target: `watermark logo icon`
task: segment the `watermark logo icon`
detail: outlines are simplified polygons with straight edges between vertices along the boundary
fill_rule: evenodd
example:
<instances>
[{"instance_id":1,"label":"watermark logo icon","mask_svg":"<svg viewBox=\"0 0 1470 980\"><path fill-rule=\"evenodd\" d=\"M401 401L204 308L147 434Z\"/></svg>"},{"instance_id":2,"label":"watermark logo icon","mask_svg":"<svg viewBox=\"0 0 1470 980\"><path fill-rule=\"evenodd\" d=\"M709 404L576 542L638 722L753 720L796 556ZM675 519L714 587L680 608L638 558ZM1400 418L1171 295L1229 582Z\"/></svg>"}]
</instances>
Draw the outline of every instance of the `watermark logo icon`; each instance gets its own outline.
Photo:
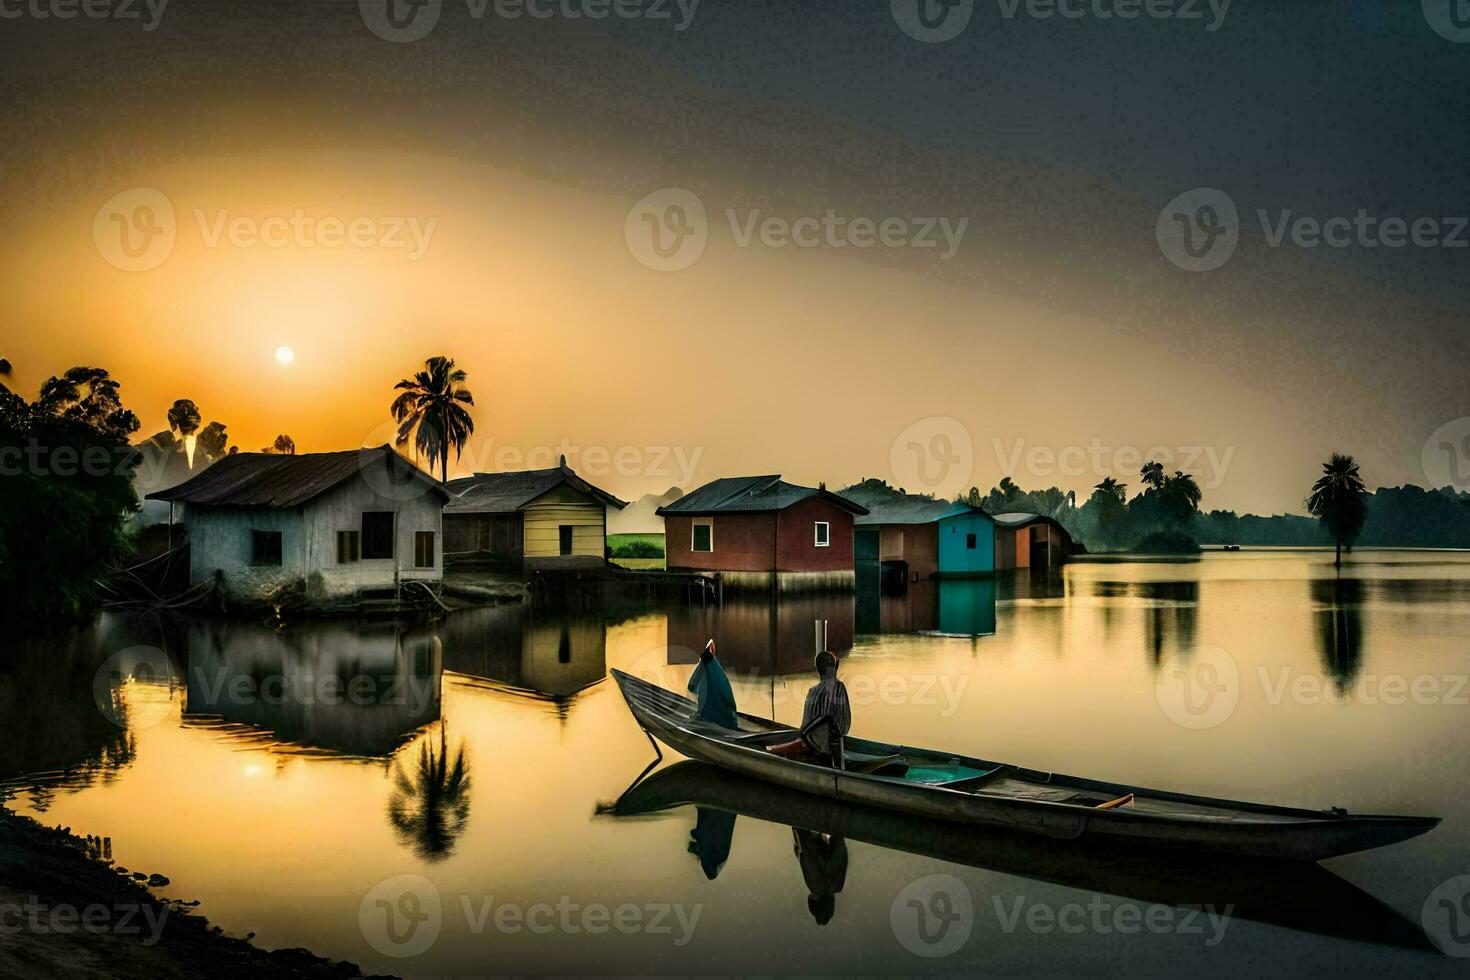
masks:
<instances>
[{"instance_id":1,"label":"watermark logo icon","mask_svg":"<svg viewBox=\"0 0 1470 980\"><path fill-rule=\"evenodd\" d=\"M1422 12L1425 19L1435 32L1451 42L1460 43L1470 42L1470 0L1422 0Z\"/></svg>"},{"instance_id":2,"label":"watermark logo icon","mask_svg":"<svg viewBox=\"0 0 1470 980\"><path fill-rule=\"evenodd\" d=\"M957 877L947 874L934 874L914 881L902 889L893 901L890 911L890 924L895 937L904 948L918 956L929 958L938 958L950 955L962 948L970 937L974 923L974 904L969 888Z\"/></svg>"},{"instance_id":3,"label":"watermark logo icon","mask_svg":"<svg viewBox=\"0 0 1470 980\"><path fill-rule=\"evenodd\" d=\"M365 895L359 908L359 925L364 938L380 954L396 958L414 957L428 950L438 938L442 925L442 902L438 890L431 881L421 875L405 874L383 880Z\"/></svg>"},{"instance_id":4,"label":"watermark logo icon","mask_svg":"<svg viewBox=\"0 0 1470 980\"><path fill-rule=\"evenodd\" d=\"M1161 210L1156 223L1156 238L1161 251L1170 262L1184 271L1203 272L1218 269L1230 259L1238 244L1240 225L1238 211L1233 200L1222 190L1202 187L1187 191L1175 197Z\"/></svg>"},{"instance_id":5,"label":"watermark logo icon","mask_svg":"<svg viewBox=\"0 0 1470 980\"><path fill-rule=\"evenodd\" d=\"M890 466L895 485L913 493L925 493L948 496L964 491L973 472L974 450L970 432L962 422L952 417L928 417L911 424L893 441L890 452Z\"/></svg>"},{"instance_id":6,"label":"watermark logo icon","mask_svg":"<svg viewBox=\"0 0 1470 980\"><path fill-rule=\"evenodd\" d=\"M905 34L918 41L926 43L942 43L953 39L965 30L972 18L974 4L973 0L891 0L890 9L894 21Z\"/></svg>"},{"instance_id":7,"label":"watermark logo icon","mask_svg":"<svg viewBox=\"0 0 1470 980\"><path fill-rule=\"evenodd\" d=\"M1470 417L1461 417L1444 424L1431 435L1423 447L1421 461L1428 486L1435 489L1448 486L1460 491L1470 491Z\"/></svg>"},{"instance_id":8,"label":"watermark logo icon","mask_svg":"<svg viewBox=\"0 0 1470 980\"><path fill-rule=\"evenodd\" d=\"M1155 692L1156 699L1165 716L1182 727L1193 729L1213 728L1223 723L1232 715L1239 699L1240 689L1239 671L1234 658L1224 649L1213 646L1200 646L1191 662L1162 668L1156 677Z\"/></svg>"},{"instance_id":9,"label":"watermark logo icon","mask_svg":"<svg viewBox=\"0 0 1470 980\"><path fill-rule=\"evenodd\" d=\"M104 259L119 269L130 272L141 272L156 268L169 258L176 242L177 226L173 205L167 196L154 188L138 187L118 193L103 204L94 217L93 232L94 243Z\"/></svg>"},{"instance_id":10,"label":"watermark logo icon","mask_svg":"<svg viewBox=\"0 0 1470 980\"><path fill-rule=\"evenodd\" d=\"M1470 957L1470 875L1460 875L1443 882L1429 894L1421 910L1421 922L1428 937L1446 955L1459 958Z\"/></svg>"},{"instance_id":11,"label":"watermark logo icon","mask_svg":"<svg viewBox=\"0 0 1470 980\"><path fill-rule=\"evenodd\" d=\"M94 700L100 712L110 721L122 728L138 729L152 727L165 719L171 713L175 692L172 664L162 650L147 644L127 647L111 655L95 670L92 687Z\"/></svg>"},{"instance_id":12,"label":"watermark logo icon","mask_svg":"<svg viewBox=\"0 0 1470 980\"><path fill-rule=\"evenodd\" d=\"M366 26L380 38L393 43L407 43L419 40L428 35L437 24L442 10L442 0L359 0L359 12Z\"/></svg>"},{"instance_id":13,"label":"watermark logo icon","mask_svg":"<svg viewBox=\"0 0 1470 980\"><path fill-rule=\"evenodd\" d=\"M625 219L625 240L632 255L643 265L656 271L666 272L683 270L694 264L702 255L708 241L708 225L704 203L694 192L683 188L663 188L646 196L631 208Z\"/></svg>"}]
</instances>

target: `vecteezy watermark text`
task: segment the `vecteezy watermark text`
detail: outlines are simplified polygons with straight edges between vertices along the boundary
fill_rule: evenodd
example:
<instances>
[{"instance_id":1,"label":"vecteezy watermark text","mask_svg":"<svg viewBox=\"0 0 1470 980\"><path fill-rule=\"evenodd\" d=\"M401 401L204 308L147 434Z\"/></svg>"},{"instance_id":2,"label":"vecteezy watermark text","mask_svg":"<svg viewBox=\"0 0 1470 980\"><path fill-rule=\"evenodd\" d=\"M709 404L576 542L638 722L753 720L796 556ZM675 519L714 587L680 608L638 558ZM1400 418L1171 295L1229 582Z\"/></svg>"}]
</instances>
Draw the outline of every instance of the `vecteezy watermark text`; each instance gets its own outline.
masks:
<instances>
[{"instance_id":1,"label":"vecteezy watermark text","mask_svg":"<svg viewBox=\"0 0 1470 980\"><path fill-rule=\"evenodd\" d=\"M1017 438L1007 447L999 437L991 439L996 461L1005 474L1028 474L1036 478L1130 476L1135 475L1145 460L1159 461L1167 469L1178 469L1196 476L1201 487L1212 490L1223 483L1235 451L1235 446L1223 447L1191 445L1174 447L1154 446L1145 450L1134 446L1110 446L1095 436L1085 445L1075 444L1059 448L1045 445L1028 445L1024 438Z\"/></svg>"},{"instance_id":2,"label":"vecteezy watermark text","mask_svg":"<svg viewBox=\"0 0 1470 980\"><path fill-rule=\"evenodd\" d=\"M366 941L381 954L397 958L416 957L429 949L437 939L447 915L459 914L463 931L477 936L492 930L505 935L637 935L664 937L678 948L691 942L703 910L702 904L579 902L563 894L554 902L511 902L497 899L494 895L459 894L455 903L445 901L432 881L420 875L406 874L383 880L365 895L359 907L359 926Z\"/></svg>"},{"instance_id":3,"label":"vecteezy watermark text","mask_svg":"<svg viewBox=\"0 0 1470 980\"><path fill-rule=\"evenodd\" d=\"M736 247L747 248L757 243L768 249L888 249L909 248L936 251L941 262L951 260L960 248L969 222L969 217L911 216L882 216L844 215L829 207L821 213L791 217L770 214L759 209L742 212L727 208L722 213ZM711 227L702 198L686 188L663 188L644 197L629 210L624 223L624 237L630 252L641 264L657 271L679 271L692 265L704 254Z\"/></svg>"},{"instance_id":4,"label":"vecteezy watermark text","mask_svg":"<svg viewBox=\"0 0 1470 980\"><path fill-rule=\"evenodd\" d=\"M265 249L376 249L403 252L410 261L416 261L426 254L438 222L437 217L422 218L411 215L339 215L315 213L299 206L284 212L262 216L237 214L228 208L194 208L192 214L201 244L206 248ZM118 193L101 206L93 219L93 240L103 259L123 271L142 272L159 267L172 255L181 229L170 197L155 188L137 187Z\"/></svg>"},{"instance_id":5,"label":"vecteezy watermark text","mask_svg":"<svg viewBox=\"0 0 1470 980\"><path fill-rule=\"evenodd\" d=\"M70 20L79 17L93 20L140 21L144 32L151 32L159 26L169 0L0 0L0 20L34 19L39 20Z\"/></svg>"},{"instance_id":6,"label":"vecteezy watermark text","mask_svg":"<svg viewBox=\"0 0 1470 980\"><path fill-rule=\"evenodd\" d=\"M1002 19L1009 21L1022 17L1037 20L1057 20L1078 21L1086 19L1103 21L1168 20L1191 23L1208 21L1203 30L1213 33L1223 25L1233 0L995 0L995 5ZM958 37L971 23L976 5L975 0L890 0L890 10L894 21L904 33L916 40L927 43L942 43Z\"/></svg>"},{"instance_id":7,"label":"vecteezy watermark text","mask_svg":"<svg viewBox=\"0 0 1470 980\"><path fill-rule=\"evenodd\" d=\"M1308 250L1322 248L1396 249L1405 247L1458 249L1470 247L1470 217L1451 215L1382 215L1360 207L1351 215L1306 215L1289 208L1272 211L1258 208L1253 213L1267 248L1295 247ZM1233 256L1243 227L1235 201L1221 189L1201 187L1180 194L1162 208L1156 222L1156 238L1161 251L1171 263L1187 271L1201 272L1219 269Z\"/></svg>"},{"instance_id":8,"label":"vecteezy watermark text","mask_svg":"<svg viewBox=\"0 0 1470 980\"><path fill-rule=\"evenodd\" d=\"M466 12L471 20L478 21L489 15L501 20L621 20L642 20L657 24L671 24L675 33L688 30L701 0L465 0ZM359 0L359 11L364 24L379 37L392 43L409 43L426 37L438 23L445 5L444 0Z\"/></svg>"},{"instance_id":9,"label":"vecteezy watermark text","mask_svg":"<svg viewBox=\"0 0 1470 980\"><path fill-rule=\"evenodd\" d=\"M34 894L23 901L0 900L0 936L21 934L70 936L79 932L143 937L142 945L150 948L161 938L168 914L168 907L148 903L116 903L111 905L96 903L80 906L64 903L44 903Z\"/></svg>"}]
</instances>

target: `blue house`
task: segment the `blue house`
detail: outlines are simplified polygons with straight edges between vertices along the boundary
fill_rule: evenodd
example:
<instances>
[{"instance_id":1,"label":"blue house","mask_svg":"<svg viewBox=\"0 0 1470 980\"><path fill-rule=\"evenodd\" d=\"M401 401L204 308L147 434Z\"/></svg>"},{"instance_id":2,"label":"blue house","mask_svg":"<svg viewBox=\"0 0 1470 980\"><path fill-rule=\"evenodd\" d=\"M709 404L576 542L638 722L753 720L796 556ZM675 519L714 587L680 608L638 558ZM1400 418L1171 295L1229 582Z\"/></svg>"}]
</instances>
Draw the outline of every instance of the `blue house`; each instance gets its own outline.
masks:
<instances>
[{"instance_id":1,"label":"blue house","mask_svg":"<svg viewBox=\"0 0 1470 980\"><path fill-rule=\"evenodd\" d=\"M995 521L984 511L964 505L956 505L951 510L936 519L938 562L937 577L963 577L992 574L995 569Z\"/></svg>"},{"instance_id":2,"label":"blue house","mask_svg":"<svg viewBox=\"0 0 1470 980\"><path fill-rule=\"evenodd\" d=\"M987 575L994 571L995 551L995 524L989 515L979 509L934 498L896 493L890 489L861 486L844 491L842 495L866 508L868 512L855 518L854 539L854 560L861 569L865 563L875 563L880 570L885 593L894 594L899 584L935 578Z\"/></svg>"}]
</instances>

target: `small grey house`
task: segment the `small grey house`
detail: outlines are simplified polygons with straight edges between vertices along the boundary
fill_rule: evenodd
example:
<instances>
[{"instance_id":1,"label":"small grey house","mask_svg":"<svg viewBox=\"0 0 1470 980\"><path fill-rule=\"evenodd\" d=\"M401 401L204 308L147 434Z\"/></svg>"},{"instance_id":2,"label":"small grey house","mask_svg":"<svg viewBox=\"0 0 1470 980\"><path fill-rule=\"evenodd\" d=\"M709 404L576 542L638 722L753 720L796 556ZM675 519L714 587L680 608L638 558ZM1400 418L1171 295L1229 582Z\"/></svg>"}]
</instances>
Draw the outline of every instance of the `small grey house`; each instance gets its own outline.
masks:
<instances>
[{"instance_id":1,"label":"small grey house","mask_svg":"<svg viewBox=\"0 0 1470 980\"><path fill-rule=\"evenodd\" d=\"M149 494L147 498L169 502L172 522L184 524L190 546L190 583L197 584L220 576L226 593L241 598L261 598L280 585L303 580L309 596L323 598L391 588L405 580L439 581L442 577L441 512L448 495L439 482L385 445L357 450L296 455L242 453L228 456L183 484Z\"/></svg>"},{"instance_id":2,"label":"small grey house","mask_svg":"<svg viewBox=\"0 0 1470 980\"><path fill-rule=\"evenodd\" d=\"M449 481L450 500L444 511L445 552L454 560L483 560L521 568L599 567L605 565L606 519L608 508L622 509L626 503L578 476L561 457L559 466L536 470L478 474Z\"/></svg>"}]
</instances>

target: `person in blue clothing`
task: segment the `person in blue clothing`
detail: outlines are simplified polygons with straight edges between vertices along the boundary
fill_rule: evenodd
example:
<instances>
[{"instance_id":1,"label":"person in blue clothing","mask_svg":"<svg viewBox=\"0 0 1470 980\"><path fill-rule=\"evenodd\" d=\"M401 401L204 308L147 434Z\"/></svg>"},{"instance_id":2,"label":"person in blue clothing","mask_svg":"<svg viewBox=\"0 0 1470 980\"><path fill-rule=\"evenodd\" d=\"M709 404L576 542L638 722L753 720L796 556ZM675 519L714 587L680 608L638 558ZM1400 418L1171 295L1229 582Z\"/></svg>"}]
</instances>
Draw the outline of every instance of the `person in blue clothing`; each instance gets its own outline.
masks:
<instances>
[{"instance_id":1,"label":"person in blue clothing","mask_svg":"<svg viewBox=\"0 0 1470 980\"><path fill-rule=\"evenodd\" d=\"M734 729L738 727L734 695L726 673L715 656L716 644L712 638L701 654L699 663L692 674L688 683L688 690L696 695L698 705L696 714L699 718L724 727Z\"/></svg>"}]
</instances>

